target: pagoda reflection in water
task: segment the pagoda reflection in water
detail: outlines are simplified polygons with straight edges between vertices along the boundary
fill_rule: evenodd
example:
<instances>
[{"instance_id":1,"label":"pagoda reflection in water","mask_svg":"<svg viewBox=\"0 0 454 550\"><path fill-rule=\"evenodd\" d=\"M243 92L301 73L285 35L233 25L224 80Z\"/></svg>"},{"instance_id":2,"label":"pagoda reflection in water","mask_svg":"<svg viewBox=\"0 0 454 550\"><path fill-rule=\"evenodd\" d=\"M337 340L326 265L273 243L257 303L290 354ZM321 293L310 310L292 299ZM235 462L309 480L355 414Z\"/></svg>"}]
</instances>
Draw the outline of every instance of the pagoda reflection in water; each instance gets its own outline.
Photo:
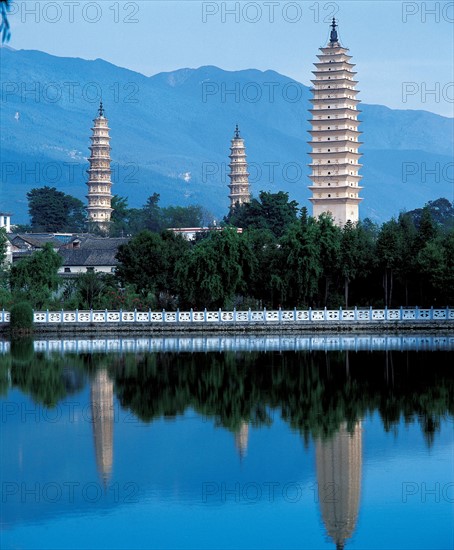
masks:
<instances>
[{"instance_id":1,"label":"pagoda reflection in water","mask_svg":"<svg viewBox=\"0 0 454 550\"><path fill-rule=\"evenodd\" d=\"M91 384L90 396L93 427L93 432L97 469L105 487L106 487L110 479L112 473L113 459L113 435L114 413L113 383L105 369L100 369L95 374Z\"/></svg>"},{"instance_id":2,"label":"pagoda reflection in water","mask_svg":"<svg viewBox=\"0 0 454 550\"><path fill-rule=\"evenodd\" d=\"M347 540L352 536L356 526L359 508L362 468L362 429L361 422L356 422L352 433L348 433L346 423L342 424L338 432L328 441L317 440L316 445L316 460L319 502L323 521L328 534L339 550L344 548Z\"/></svg>"},{"instance_id":3,"label":"pagoda reflection in water","mask_svg":"<svg viewBox=\"0 0 454 550\"><path fill-rule=\"evenodd\" d=\"M239 454L240 460L243 460L247 455L248 444L249 436L249 425L246 421L242 421L238 429L235 433L235 446Z\"/></svg>"}]
</instances>

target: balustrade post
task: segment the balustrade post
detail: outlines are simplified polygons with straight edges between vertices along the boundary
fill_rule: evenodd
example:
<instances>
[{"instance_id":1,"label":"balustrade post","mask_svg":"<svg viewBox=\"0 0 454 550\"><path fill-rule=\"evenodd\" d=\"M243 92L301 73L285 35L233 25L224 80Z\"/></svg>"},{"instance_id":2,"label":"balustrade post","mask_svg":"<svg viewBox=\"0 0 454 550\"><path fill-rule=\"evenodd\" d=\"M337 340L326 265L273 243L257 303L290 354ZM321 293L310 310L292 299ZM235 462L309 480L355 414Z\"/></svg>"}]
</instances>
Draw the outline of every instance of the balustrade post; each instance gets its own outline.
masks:
<instances>
[{"instance_id":1,"label":"balustrade post","mask_svg":"<svg viewBox=\"0 0 454 550\"><path fill-rule=\"evenodd\" d=\"M324 321L328 320L327 319L327 309L325 305L324 312Z\"/></svg>"},{"instance_id":2,"label":"balustrade post","mask_svg":"<svg viewBox=\"0 0 454 550\"><path fill-rule=\"evenodd\" d=\"M105 309L105 323L107 323L108 319L108 311L109 310Z\"/></svg>"},{"instance_id":3,"label":"balustrade post","mask_svg":"<svg viewBox=\"0 0 454 550\"><path fill-rule=\"evenodd\" d=\"M204 308L204 323L208 322L207 321L207 310L208 309Z\"/></svg>"},{"instance_id":4,"label":"balustrade post","mask_svg":"<svg viewBox=\"0 0 454 550\"><path fill-rule=\"evenodd\" d=\"M166 313L165 314L165 310L163 307L162 312L162 322L165 323Z\"/></svg>"},{"instance_id":5,"label":"balustrade post","mask_svg":"<svg viewBox=\"0 0 454 550\"><path fill-rule=\"evenodd\" d=\"M430 320L433 320L433 306L431 306L430 311Z\"/></svg>"},{"instance_id":6,"label":"balustrade post","mask_svg":"<svg viewBox=\"0 0 454 550\"><path fill-rule=\"evenodd\" d=\"M419 319L419 310L418 306L415 306L415 318L416 320Z\"/></svg>"},{"instance_id":7,"label":"balustrade post","mask_svg":"<svg viewBox=\"0 0 454 550\"><path fill-rule=\"evenodd\" d=\"M149 308L148 311L148 321L150 324L152 319L151 314L151 308Z\"/></svg>"},{"instance_id":8,"label":"balustrade post","mask_svg":"<svg viewBox=\"0 0 454 550\"><path fill-rule=\"evenodd\" d=\"M248 313L248 321L250 324L252 317L251 312L251 308L249 308Z\"/></svg>"},{"instance_id":9,"label":"balustrade post","mask_svg":"<svg viewBox=\"0 0 454 550\"><path fill-rule=\"evenodd\" d=\"M339 319L341 322L342 318L342 308L340 305L339 310Z\"/></svg>"},{"instance_id":10,"label":"balustrade post","mask_svg":"<svg viewBox=\"0 0 454 550\"><path fill-rule=\"evenodd\" d=\"M297 310L295 306L294 308L294 322L298 321L297 320Z\"/></svg>"},{"instance_id":11,"label":"balustrade post","mask_svg":"<svg viewBox=\"0 0 454 550\"><path fill-rule=\"evenodd\" d=\"M389 307L385 306L384 311L384 319L387 320L388 320L388 308Z\"/></svg>"},{"instance_id":12,"label":"balustrade post","mask_svg":"<svg viewBox=\"0 0 454 550\"><path fill-rule=\"evenodd\" d=\"M312 309L310 306L308 312L309 316L308 314L309 318L309 321L312 321Z\"/></svg>"},{"instance_id":13,"label":"balustrade post","mask_svg":"<svg viewBox=\"0 0 454 550\"><path fill-rule=\"evenodd\" d=\"M403 321L403 306L400 306L400 321Z\"/></svg>"},{"instance_id":14,"label":"balustrade post","mask_svg":"<svg viewBox=\"0 0 454 550\"><path fill-rule=\"evenodd\" d=\"M47 308L46 313L46 323L50 322L49 321L49 311Z\"/></svg>"},{"instance_id":15,"label":"balustrade post","mask_svg":"<svg viewBox=\"0 0 454 550\"><path fill-rule=\"evenodd\" d=\"M237 316L236 307L234 307L233 315L233 319L235 326L237 321Z\"/></svg>"},{"instance_id":16,"label":"balustrade post","mask_svg":"<svg viewBox=\"0 0 454 550\"><path fill-rule=\"evenodd\" d=\"M120 323L124 322L123 321L122 316L122 308L120 308Z\"/></svg>"},{"instance_id":17,"label":"balustrade post","mask_svg":"<svg viewBox=\"0 0 454 550\"><path fill-rule=\"evenodd\" d=\"M446 320L449 320L449 306L446 306Z\"/></svg>"},{"instance_id":18,"label":"balustrade post","mask_svg":"<svg viewBox=\"0 0 454 550\"><path fill-rule=\"evenodd\" d=\"M93 310L91 307L90 312L90 323L93 323Z\"/></svg>"},{"instance_id":19,"label":"balustrade post","mask_svg":"<svg viewBox=\"0 0 454 550\"><path fill-rule=\"evenodd\" d=\"M193 308L191 308L190 311L190 322L193 323Z\"/></svg>"},{"instance_id":20,"label":"balustrade post","mask_svg":"<svg viewBox=\"0 0 454 550\"><path fill-rule=\"evenodd\" d=\"M222 312L221 308L219 308L218 315L218 323L221 323L222 317Z\"/></svg>"},{"instance_id":21,"label":"balustrade post","mask_svg":"<svg viewBox=\"0 0 454 550\"><path fill-rule=\"evenodd\" d=\"M354 320L357 321L357 306L355 306L354 309Z\"/></svg>"},{"instance_id":22,"label":"balustrade post","mask_svg":"<svg viewBox=\"0 0 454 550\"><path fill-rule=\"evenodd\" d=\"M134 308L134 323L138 322L137 321L137 310L138 309Z\"/></svg>"},{"instance_id":23,"label":"balustrade post","mask_svg":"<svg viewBox=\"0 0 454 550\"><path fill-rule=\"evenodd\" d=\"M180 319L180 312L179 308L177 308L176 315L176 322L179 323Z\"/></svg>"},{"instance_id":24,"label":"balustrade post","mask_svg":"<svg viewBox=\"0 0 454 550\"><path fill-rule=\"evenodd\" d=\"M79 311L77 307L76 312L76 323L80 322L79 321Z\"/></svg>"},{"instance_id":25,"label":"balustrade post","mask_svg":"<svg viewBox=\"0 0 454 550\"><path fill-rule=\"evenodd\" d=\"M263 309L264 315L263 313L264 318L264 322L266 325L266 307L264 307Z\"/></svg>"},{"instance_id":26,"label":"balustrade post","mask_svg":"<svg viewBox=\"0 0 454 550\"><path fill-rule=\"evenodd\" d=\"M279 305L278 316L279 324L283 323L282 322L282 311L280 306Z\"/></svg>"},{"instance_id":27,"label":"balustrade post","mask_svg":"<svg viewBox=\"0 0 454 550\"><path fill-rule=\"evenodd\" d=\"M373 319L373 311L372 306L370 306L369 311L369 321L372 321Z\"/></svg>"},{"instance_id":28,"label":"balustrade post","mask_svg":"<svg viewBox=\"0 0 454 550\"><path fill-rule=\"evenodd\" d=\"M61 323L65 322L64 321L64 311L62 307L61 312Z\"/></svg>"}]
</instances>

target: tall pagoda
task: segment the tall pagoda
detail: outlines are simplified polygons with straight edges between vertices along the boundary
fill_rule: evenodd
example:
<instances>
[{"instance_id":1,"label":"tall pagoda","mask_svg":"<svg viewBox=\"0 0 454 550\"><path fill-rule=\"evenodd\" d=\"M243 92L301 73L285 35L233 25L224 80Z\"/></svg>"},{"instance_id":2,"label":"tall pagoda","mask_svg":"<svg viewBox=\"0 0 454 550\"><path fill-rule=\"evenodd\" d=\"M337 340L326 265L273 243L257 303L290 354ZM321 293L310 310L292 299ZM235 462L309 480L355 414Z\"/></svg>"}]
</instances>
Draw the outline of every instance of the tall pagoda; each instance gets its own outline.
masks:
<instances>
[{"instance_id":1,"label":"tall pagoda","mask_svg":"<svg viewBox=\"0 0 454 550\"><path fill-rule=\"evenodd\" d=\"M249 176L244 143L244 139L240 137L238 125L236 125L234 136L231 142L231 153L229 157L231 160L229 165L230 169L230 175L229 173L230 182L229 186L230 190L229 199L230 197L230 209L233 209L237 204L239 205L250 202L250 194L248 176Z\"/></svg>"},{"instance_id":2,"label":"tall pagoda","mask_svg":"<svg viewBox=\"0 0 454 550\"><path fill-rule=\"evenodd\" d=\"M358 162L361 156L358 149L361 144L358 140L359 135L358 104L355 75L347 48L341 46L338 37L336 20L332 19L330 38L328 46L320 48L319 60L315 65L313 88L311 129L310 151L312 172L309 177L313 183L309 188L313 194L310 200L313 205L313 216L317 217L323 213L331 213L337 225L342 226L349 220L354 223L359 220L359 191L363 188L358 185L362 177L358 172L362 165Z\"/></svg>"},{"instance_id":3,"label":"tall pagoda","mask_svg":"<svg viewBox=\"0 0 454 550\"><path fill-rule=\"evenodd\" d=\"M109 134L108 120L105 116L102 100L99 107L98 115L93 122L90 150L91 154L88 160L90 165L87 171L89 175L88 184L88 203L87 210L89 223L95 224L104 232L107 228L110 221L112 212L111 203L112 198L111 189L112 184L111 179L110 137Z\"/></svg>"}]
</instances>

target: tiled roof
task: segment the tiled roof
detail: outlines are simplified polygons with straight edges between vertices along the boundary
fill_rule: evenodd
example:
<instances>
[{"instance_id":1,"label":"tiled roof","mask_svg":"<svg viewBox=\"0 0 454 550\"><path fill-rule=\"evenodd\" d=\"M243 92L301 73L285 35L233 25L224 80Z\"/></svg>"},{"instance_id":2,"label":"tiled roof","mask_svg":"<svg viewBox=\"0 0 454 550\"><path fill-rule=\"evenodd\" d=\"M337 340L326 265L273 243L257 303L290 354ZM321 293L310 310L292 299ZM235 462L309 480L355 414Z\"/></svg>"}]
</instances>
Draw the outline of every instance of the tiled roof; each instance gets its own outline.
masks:
<instances>
[{"instance_id":1,"label":"tiled roof","mask_svg":"<svg viewBox=\"0 0 454 550\"><path fill-rule=\"evenodd\" d=\"M60 249L58 252L62 258L63 262L62 267L77 266L116 266L118 262L115 257L117 250L116 248L107 250L99 249L89 249L81 248L79 249Z\"/></svg>"}]
</instances>

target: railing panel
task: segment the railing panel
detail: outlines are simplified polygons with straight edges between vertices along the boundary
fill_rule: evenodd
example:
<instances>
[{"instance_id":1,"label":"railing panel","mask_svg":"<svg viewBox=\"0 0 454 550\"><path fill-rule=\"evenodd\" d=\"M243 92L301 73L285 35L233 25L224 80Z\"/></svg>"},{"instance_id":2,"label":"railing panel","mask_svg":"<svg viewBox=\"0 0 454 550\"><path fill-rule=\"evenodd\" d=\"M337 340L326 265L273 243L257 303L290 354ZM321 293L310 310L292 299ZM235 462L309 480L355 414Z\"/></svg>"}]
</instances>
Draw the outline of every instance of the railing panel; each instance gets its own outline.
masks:
<instances>
[{"instance_id":1,"label":"railing panel","mask_svg":"<svg viewBox=\"0 0 454 550\"><path fill-rule=\"evenodd\" d=\"M324 320L325 318L325 311L316 310L312 311L311 319L313 320Z\"/></svg>"},{"instance_id":2,"label":"railing panel","mask_svg":"<svg viewBox=\"0 0 454 550\"><path fill-rule=\"evenodd\" d=\"M279 311L266 311L266 320L269 321L279 321Z\"/></svg>"},{"instance_id":3,"label":"railing panel","mask_svg":"<svg viewBox=\"0 0 454 550\"><path fill-rule=\"evenodd\" d=\"M45 323L46 321L47 314L44 312L35 312L34 315L34 323Z\"/></svg>"},{"instance_id":4,"label":"railing panel","mask_svg":"<svg viewBox=\"0 0 454 550\"><path fill-rule=\"evenodd\" d=\"M136 321L139 322L143 323L144 322L149 322L149 312L136 312Z\"/></svg>"},{"instance_id":5,"label":"railing panel","mask_svg":"<svg viewBox=\"0 0 454 550\"><path fill-rule=\"evenodd\" d=\"M97 323L105 323L106 321L106 314L103 310L103 312L98 311L94 311L92 317L92 322Z\"/></svg>"},{"instance_id":6,"label":"railing panel","mask_svg":"<svg viewBox=\"0 0 454 550\"><path fill-rule=\"evenodd\" d=\"M437 320L441 319L445 319L447 318L446 313L446 309L434 309L433 312L433 319L437 319Z\"/></svg>"},{"instance_id":7,"label":"railing panel","mask_svg":"<svg viewBox=\"0 0 454 550\"><path fill-rule=\"evenodd\" d=\"M107 321L110 322L120 322L121 318L120 317L120 312L112 311L108 311L107 314Z\"/></svg>"},{"instance_id":8,"label":"railing panel","mask_svg":"<svg viewBox=\"0 0 454 550\"><path fill-rule=\"evenodd\" d=\"M372 312L369 310L358 310L357 313L357 319L361 321L367 321L371 320L370 313Z\"/></svg>"},{"instance_id":9,"label":"railing panel","mask_svg":"<svg viewBox=\"0 0 454 550\"><path fill-rule=\"evenodd\" d=\"M251 321L263 321L265 320L265 316L264 311L251 311Z\"/></svg>"},{"instance_id":10,"label":"railing panel","mask_svg":"<svg viewBox=\"0 0 454 550\"><path fill-rule=\"evenodd\" d=\"M394 309L388 309L387 312L387 320L399 320L400 318L400 310Z\"/></svg>"},{"instance_id":11,"label":"railing panel","mask_svg":"<svg viewBox=\"0 0 454 550\"><path fill-rule=\"evenodd\" d=\"M308 321L309 319L309 311L305 310L300 310L298 311L297 312L297 321Z\"/></svg>"},{"instance_id":12,"label":"railing panel","mask_svg":"<svg viewBox=\"0 0 454 550\"><path fill-rule=\"evenodd\" d=\"M342 310L342 320L354 320L355 318L355 311L347 310Z\"/></svg>"}]
</instances>

